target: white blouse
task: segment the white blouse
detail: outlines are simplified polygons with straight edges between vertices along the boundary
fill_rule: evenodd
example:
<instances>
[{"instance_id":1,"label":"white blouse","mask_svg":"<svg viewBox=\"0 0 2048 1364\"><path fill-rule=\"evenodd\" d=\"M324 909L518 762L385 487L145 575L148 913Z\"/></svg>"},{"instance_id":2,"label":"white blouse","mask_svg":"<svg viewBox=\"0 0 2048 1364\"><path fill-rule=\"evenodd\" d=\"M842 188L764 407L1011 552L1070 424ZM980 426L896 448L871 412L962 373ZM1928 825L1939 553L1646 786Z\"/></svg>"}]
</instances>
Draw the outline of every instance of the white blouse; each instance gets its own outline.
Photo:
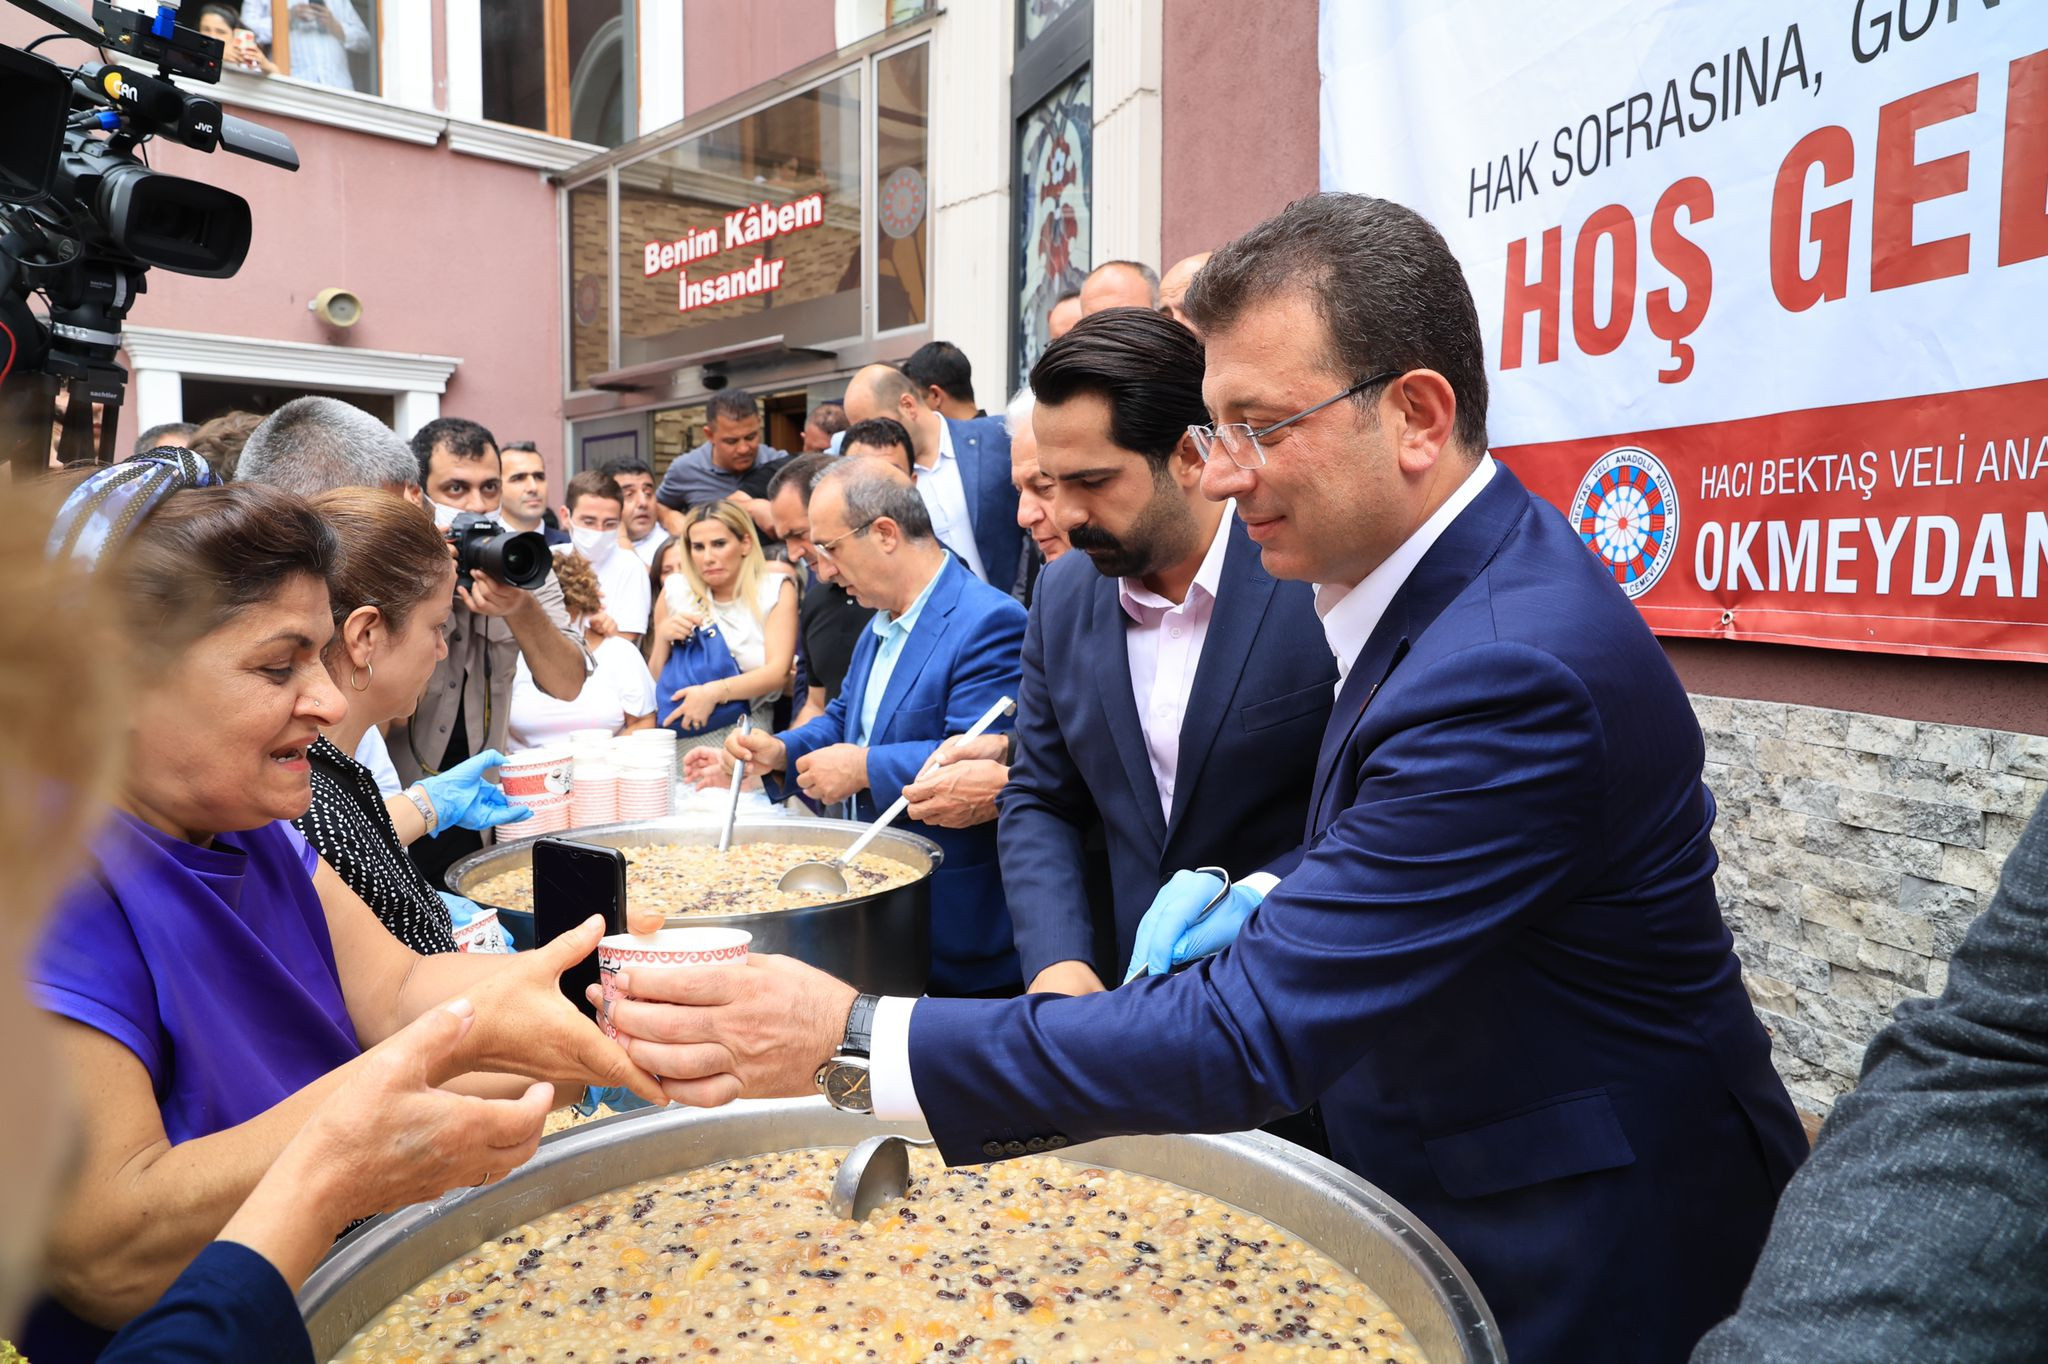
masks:
<instances>
[{"instance_id":1,"label":"white blouse","mask_svg":"<svg viewBox=\"0 0 2048 1364\"><path fill-rule=\"evenodd\" d=\"M782 583L795 581L780 572L764 572L757 587L758 614L735 598L731 603L710 603L710 617L717 625L724 641L742 672L762 667L765 662L766 641L765 636L766 621L777 604ZM697 615L704 613L685 576L677 572L664 583L664 595L670 612ZM782 694L779 688L767 694L771 699Z\"/></svg>"},{"instance_id":2,"label":"white blouse","mask_svg":"<svg viewBox=\"0 0 2048 1364\"><path fill-rule=\"evenodd\" d=\"M635 644L613 635L592 649L593 669L576 699L565 701L550 696L538 688L522 653L517 666L510 705L508 737L517 749L540 747L580 729L604 729L617 733L628 720L653 713L656 703L656 684Z\"/></svg>"}]
</instances>

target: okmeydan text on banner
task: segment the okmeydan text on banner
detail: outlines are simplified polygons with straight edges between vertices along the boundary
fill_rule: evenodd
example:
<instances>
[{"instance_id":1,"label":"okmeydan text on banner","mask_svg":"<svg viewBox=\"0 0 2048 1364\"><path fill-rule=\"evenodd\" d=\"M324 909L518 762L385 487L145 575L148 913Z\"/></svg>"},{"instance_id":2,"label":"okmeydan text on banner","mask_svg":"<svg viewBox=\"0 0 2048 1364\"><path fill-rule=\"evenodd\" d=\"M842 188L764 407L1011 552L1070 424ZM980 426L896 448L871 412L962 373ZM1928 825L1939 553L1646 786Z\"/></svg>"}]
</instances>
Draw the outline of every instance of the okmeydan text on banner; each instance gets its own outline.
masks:
<instances>
[{"instance_id":1,"label":"okmeydan text on banner","mask_svg":"<svg viewBox=\"0 0 2048 1364\"><path fill-rule=\"evenodd\" d=\"M1535 490L1559 505L1659 633L2048 662L2048 10L2036 0L1746 0L1647 9L1628 0L1395 0L1369 7L1323 0L1322 184L1411 204L1445 233L1470 277L1488 346L1492 448Z\"/></svg>"}]
</instances>

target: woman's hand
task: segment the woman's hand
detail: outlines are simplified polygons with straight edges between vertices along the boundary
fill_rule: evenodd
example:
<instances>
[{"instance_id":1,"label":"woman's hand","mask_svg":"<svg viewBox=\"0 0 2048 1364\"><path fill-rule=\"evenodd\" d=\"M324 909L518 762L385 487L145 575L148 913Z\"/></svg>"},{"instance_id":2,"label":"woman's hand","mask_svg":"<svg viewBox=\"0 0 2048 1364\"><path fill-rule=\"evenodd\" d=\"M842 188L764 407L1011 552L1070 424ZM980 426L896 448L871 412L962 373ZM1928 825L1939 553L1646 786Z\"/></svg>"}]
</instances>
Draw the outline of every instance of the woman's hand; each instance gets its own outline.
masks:
<instances>
[{"instance_id":1,"label":"woman's hand","mask_svg":"<svg viewBox=\"0 0 2048 1364\"><path fill-rule=\"evenodd\" d=\"M243 1244L268 1259L295 1291L329 1248L333 1237L354 1219L437 1197L452 1189L485 1184L516 1169L534 1154L553 1100L553 1086L536 1082L518 1099L489 1100L452 1094L435 1086L449 1071L476 1016L467 998L433 1008L365 1056L353 1075L311 1114L220 1233L220 1239Z\"/></svg>"},{"instance_id":2,"label":"woman's hand","mask_svg":"<svg viewBox=\"0 0 2048 1364\"><path fill-rule=\"evenodd\" d=\"M320 1106L280 1159L304 1162L306 1171L337 1191L342 1222L437 1197L451 1189L482 1184L511 1172L533 1155L553 1100L553 1085L536 1081L517 1100L490 1100L451 1093L436 1086L459 1069L458 1054L477 1020L471 1000L459 997L426 1013L370 1053L370 1064Z\"/></svg>"},{"instance_id":3,"label":"woman's hand","mask_svg":"<svg viewBox=\"0 0 2048 1364\"><path fill-rule=\"evenodd\" d=\"M615 620L608 612L600 611L589 617L585 624L585 639L593 646L620 633Z\"/></svg>"},{"instance_id":4,"label":"woman's hand","mask_svg":"<svg viewBox=\"0 0 2048 1364\"><path fill-rule=\"evenodd\" d=\"M684 611L672 611L662 619L657 632L660 639L671 644L678 643L689 638L703 623L703 617Z\"/></svg>"},{"instance_id":5,"label":"woman's hand","mask_svg":"<svg viewBox=\"0 0 2048 1364\"><path fill-rule=\"evenodd\" d=\"M624 1086L655 1103L664 1102L654 1078L641 1070L561 993L560 973L593 953L604 930L603 918L596 916L534 951L515 954L485 980L462 992L475 1008L478 1021L465 1042L459 1068L546 1077L599 1087Z\"/></svg>"},{"instance_id":6,"label":"woman's hand","mask_svg":"<svg viewBox=\"0 0 2048 1364\"><path fill-rule=\"evenodd\" d=\"M683 703L665 716L662 722L665 726L674 725L681 716L683 728L693 731L703 729L721 699L719 693L723 690L718 683L702 683L676 691L670 699Z\"/></svg>"}]
</instances>

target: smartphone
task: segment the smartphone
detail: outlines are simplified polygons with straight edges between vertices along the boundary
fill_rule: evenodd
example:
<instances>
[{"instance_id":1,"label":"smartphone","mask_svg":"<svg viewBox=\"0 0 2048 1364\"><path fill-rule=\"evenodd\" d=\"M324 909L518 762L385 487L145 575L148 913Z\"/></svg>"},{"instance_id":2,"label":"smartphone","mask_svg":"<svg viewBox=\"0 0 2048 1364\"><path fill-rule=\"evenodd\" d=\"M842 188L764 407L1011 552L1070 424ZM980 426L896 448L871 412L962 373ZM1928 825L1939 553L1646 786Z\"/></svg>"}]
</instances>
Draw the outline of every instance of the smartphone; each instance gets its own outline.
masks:
<instances>
[{"instance_id":1,"label":"smartphone","mask_svg":"<svg viewBox=\"0 0 2048 1364\"><path fill-rule=\"evenodd\" d=\"M534 842L532 858L536 946L542 946L581 925L593 912L604 915L606 935L626 932L627 859L619 848L542 836ZM585 997L586 987L599 983L599 960L595 951L561 974L560 983L564 995L595 1021L596 1009Z\"/></svg>"}]
</instances>

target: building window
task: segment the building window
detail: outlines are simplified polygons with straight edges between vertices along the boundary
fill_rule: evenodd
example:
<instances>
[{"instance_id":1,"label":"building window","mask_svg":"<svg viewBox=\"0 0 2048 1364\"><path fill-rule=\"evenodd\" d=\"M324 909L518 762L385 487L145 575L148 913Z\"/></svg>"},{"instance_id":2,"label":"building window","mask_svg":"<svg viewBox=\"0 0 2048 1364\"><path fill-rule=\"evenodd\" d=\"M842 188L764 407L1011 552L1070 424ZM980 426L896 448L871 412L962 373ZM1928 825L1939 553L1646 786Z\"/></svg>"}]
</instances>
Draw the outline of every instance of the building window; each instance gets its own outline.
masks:
<instances>
[{"instance_id":1,"label":"building window","mask_svg":"<svg viewBox=\"0 0 2048 1364\"><path fill-rule=\"evenodd\" d=\"M480 32L480 78L483 118L601 145L616 145L628 137L624 57L630 32L632 0L490 0Z\"/></svg>"},{"instance_id":2,"label":"building window","mask_svg":"<svg viewBox=\"0 0 2048 1364\"><path fill-rule=\"evenodd\" d=\"M571 389L587 389L591 377L610 368L611 270L612 265L609 226L609 196L607 182L600 180L572 189L566 194L569 253L569 329Z\"/></svg>"},{"instance_id":3,"label":"building window","mask_svg":"<svg viewBox=\"0 0 2048 1364\"><path fill-rule=\"evenodd\" d=\"M1077 0L1020 0L1020 18L1023 42L1027 44L1041 36L1051 24L1075 4Z\"/></svg>"},{"instance_id":4,"label":"building window","mask_svg":"<svg viewBox=\"0 0 2048 1364\"><path fill-rule=\"evenodd\" d=\"M794 348L862 336L862 71L857 66L774 104L619 168L619 363L624 367L747 342L775 332Z\"/></svg>"},{"instance_id":5,"label":"building window","mask_svg":"<svg viewBox=\"0 0 2048 1364\"><path fill-rule=\"evenodd\" d=\"M1020 385L1049 341L1048 316L1055 302L1084 279L1091 264L1092 140L1092 0L1022 0L1019 13L1019 47L1012 79L1011 102L1016 121L1013 261L1015 286L1010 364L1012 388Z\"/></svg>"},{"instance_id":6,"label":"building window","mask_svg":"<svg viewBox=\"0 0 2048 1364\"><path fill-rule=\"evenodd\" d=\"M210 11L236 15L237 27L248 31L274 72L327 87L379 94L381 35L379 0L242 0L237 8L213 2L197 8L200 18ZM245 64L262 69L263 61Z\"/></svg>"},{"instance_id":7,"label":"building window","mask_svg":"<svg viewBox=\"0 0 2048 1364\"><path fill-rule=\"evenodd\" d=\"M927 275L929 240L928 129L928 44L920 44L877 60L876 245L876 330L884 332L922 324L927 316Z\"/></svg>"}]
</instances>

